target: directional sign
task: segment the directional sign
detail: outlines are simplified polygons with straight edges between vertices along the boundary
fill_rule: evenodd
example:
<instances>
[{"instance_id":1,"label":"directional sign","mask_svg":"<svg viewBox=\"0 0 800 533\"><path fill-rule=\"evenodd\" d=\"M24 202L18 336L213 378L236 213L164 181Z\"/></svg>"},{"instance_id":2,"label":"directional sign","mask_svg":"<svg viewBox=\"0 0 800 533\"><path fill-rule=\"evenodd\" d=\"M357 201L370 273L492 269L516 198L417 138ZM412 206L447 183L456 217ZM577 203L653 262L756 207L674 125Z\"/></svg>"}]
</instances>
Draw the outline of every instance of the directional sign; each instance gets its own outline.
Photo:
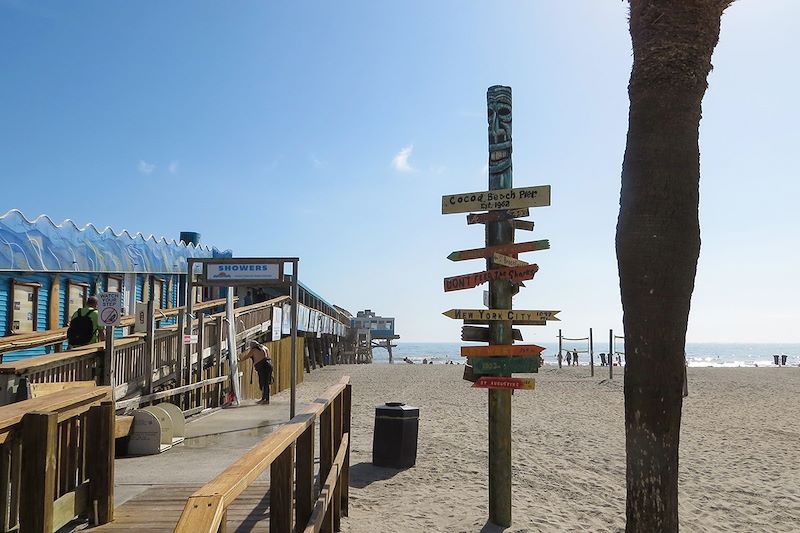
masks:
<instances>
[{"instance_id":1,"label":"directional sign","mask_svg":"<svg viewBox=\"0 0 800 533\"><path fill-rule=\"evenodd\" d=\"M534 222L530 221L520 220L512 220L512 225L515 229L529 231L534 231Z\"/></svg>"},{"instance_id":2,"label":"directional sign","mask_svg":"<svg viewBox=\"0 0 800 533\"><path fill-rule=\"evenodd\" d=\"M476 346L461 346L461 356L464 357L528 357L537 356L546 348L536 345L531 344L529 345L498 345Z\"/></svg>"},{"instance_id":3,"label":"directional sign","mask_svg":"<svg viewBox=\"0 0 800 533\"><path fill-rule=\"evenodd\" d=\"M550 205L550 188L549 184L541 186L473 192L442 196L442 214L459 213L474 211L486 211L515 209L529 207L541 207Z\"/></svg>"},{"instance_id":4,"label":"directional sign","mask_svg":"<svg viewBox=\"0 0 800 533\"><path fill-rule=\"evenodd\" d=\"M539 240L514 244L507 244L452 252L447 258L452 261L458 261L490 257L495 253L505 254L509 255L532 251L543 250L550 248L549 240Z\"/></svg>"},{"instance_id":5,"label":"directional sign","mask_svg":"<svg viewBox=\"0 0 800 533\"><path fill-rule=\"evenodd\" d=\"M465 325L462 328L461 340L467 342L489 342L489 329L486 327L482 327ZM512 334L513 340L523 341L520 329L512 329Z\"/></svg>"},{"instance_id":6,"label":"directional sign","mask_svg":"<svg viewBox=\"0 0 800 533\"><path fill-rule=\"evenodd\" d=\"M486 223L520 218L529 216L530 212L528 208L527 208L504 211L493 211L486 213L471 214L467 215L467 224L473 224ZM530 225L533 226L533 222L529 222Z\"/></svg>"},{"instance_id":7,"label":"directional sign","mask_svg":"<svg viewBox=\"0 0 800 533\"><path fill-rule=\"evenodd\" d=\"M446 278L444 280L444 292L473 288L489 281L501 280L512 281L520 281L532 279L538 270L539 266L534 264L523 267L505 268L495 269L458 276Z\"/></svg>"},{"instance_id":8,"label":"directional sign","mask_svg":"<svg viewBox=\"0 0 800 533\"><path fill-rule=\"evenodd\" d=\"M535 387L535 380L532 378L495 377L482 376L471 386L475 388L506 389L515 390L533 390Z\"/></svg>"},{"instance_id":9,"label":"directional sign","mask_svg":"<svg viewBox=\"0 0 800 533\"><path fill-rule=\"evenodd\" d=\"M447 317L455 319L466 320L488 321L499 320L510 320L516 323L524 321L539 321L543 320L554 321L560 321L555 315L561 311L545 310L517 310L495 309L452 309L442 313Z\"/></svg>"},{"instance_id":10,"label":"directional sign","mask_svg":"<svg viewBox=\"0 0 800 533\"><path fill-rule=\"evenodd\" d=\"M497 376L518 373L538 373L539 365L539 357L477 357L472 359L473 373L481 375L486 375Z\"/></svg>"},{"instance_id":11,"label":"directional sign","mask_svg":"<svg viewBox=\"0 0 800 533\"><path fill-rule=\"evenodd\" d=\"M524 261L498 253L494 253L492 256L492 260L493 264L498 265L509 267L525 266L529 264Z\"/></svg>"}]
</instances>

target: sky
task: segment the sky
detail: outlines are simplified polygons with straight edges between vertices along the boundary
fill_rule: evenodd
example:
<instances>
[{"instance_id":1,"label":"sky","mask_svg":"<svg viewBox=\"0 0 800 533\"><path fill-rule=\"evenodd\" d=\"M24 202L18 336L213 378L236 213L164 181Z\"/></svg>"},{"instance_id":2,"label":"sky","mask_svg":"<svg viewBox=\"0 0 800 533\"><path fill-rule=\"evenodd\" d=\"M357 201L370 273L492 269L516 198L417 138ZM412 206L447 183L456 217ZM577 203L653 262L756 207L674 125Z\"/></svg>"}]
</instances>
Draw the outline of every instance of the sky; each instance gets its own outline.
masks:
<instances>
[{"instance_id":1,"label":"sky","mask_svg":"<svg viewBox=\"0 0 800 533\"><path fill-rule=\"evenodd\" d=\"M517 232L517 240L550 239L551 249L524 255L541 270L514 299L515 309L561 310L559 323L524 330L525 341L553 342L560 327L567 336L622 334L622 314L614 242L628 111L627 87L632 59L625 1L607 0L486 2L442 1L373 2L43 1L0 0L0 213L16 207L30 218L41 215L174 238L182 231L200 231L204 243L245 256L300 256L300 279L324 298L353 312L367 308L396 319L401 341L458 342L461 323L440 314L450 308L482 308L482 288L444 293L442 278L484 269L482 261L449 262L450 251L484 246L482 225L466 226L464 215L440 215L441 195L487 189L486 88L499 83L513 89L514 186L552 185L552 206L531 209L534 232ZM796 20L800 19L800 3L795 0L739 0L726 12L703 107L701 130L701 252L687 340L691 342L800 342L800 248L799 112Z\"/></svg>"}]
</instances>

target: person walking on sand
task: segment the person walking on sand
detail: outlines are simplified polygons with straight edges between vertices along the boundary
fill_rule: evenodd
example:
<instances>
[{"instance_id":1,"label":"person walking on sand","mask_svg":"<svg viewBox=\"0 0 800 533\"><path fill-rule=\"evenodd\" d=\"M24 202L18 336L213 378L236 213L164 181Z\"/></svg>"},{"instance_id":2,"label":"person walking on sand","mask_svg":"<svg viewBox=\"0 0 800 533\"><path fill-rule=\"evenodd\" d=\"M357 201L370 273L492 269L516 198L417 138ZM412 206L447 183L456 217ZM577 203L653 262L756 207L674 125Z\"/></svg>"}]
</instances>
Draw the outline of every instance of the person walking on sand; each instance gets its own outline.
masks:
<instances>
[{"instance_id":1,"label":"person walking on sand","mask_svg":"<svg viewBox=\"0 0 800 533\"><path fill-rule=\"evenodd\" d=\"M270 404L270 393L269 386L272 382L273 368L268 348L254 340L249 342L249 349L239 359L239 363L249 358L253 363L253 367L257 371L259 379L259 386L262 392L262 399L256 403L263 404Z\"/></svg>"},{"instance_id":2,"label":"person walking on sand","mask_svg":"<svg viewBox=\"0 0 800 533\"><path fill-rule=\"evenodd\" d=\"M572 366L572 354L568 349L567 352L566 358L567 362L567 366Z\"/></svg>"},{"instance_id":3,"label":"person walking on sand","mask_svg":"<svg viewBox=\"0 0 800 533\"><path fill-rule=\"evenodd\" d=\"M601 366L606 366L606 354L604 353L600 353L601 362Z\"/></svg>"},{"instance_id":4,"label":"person walking on sand","mask_svg":"<svg viewBox=\"0 0 800 533\"><path fill-rule=\"evenodd\" d=\"M573 349L573 352L572 357L574 366L578 366L578 353L576 349Z\"/></svg>"},{"instance_id":5,"label":"person walking on sand","mask_svg":"<svg viewBox=\"0 0 800 533\"><path fill-rule=\"evenodd\" d=\"M562 368L563 359L563 355L561 351L560 350L557 356L558 363L558 367L561 368Z\"/></svg>"}]
</instances>

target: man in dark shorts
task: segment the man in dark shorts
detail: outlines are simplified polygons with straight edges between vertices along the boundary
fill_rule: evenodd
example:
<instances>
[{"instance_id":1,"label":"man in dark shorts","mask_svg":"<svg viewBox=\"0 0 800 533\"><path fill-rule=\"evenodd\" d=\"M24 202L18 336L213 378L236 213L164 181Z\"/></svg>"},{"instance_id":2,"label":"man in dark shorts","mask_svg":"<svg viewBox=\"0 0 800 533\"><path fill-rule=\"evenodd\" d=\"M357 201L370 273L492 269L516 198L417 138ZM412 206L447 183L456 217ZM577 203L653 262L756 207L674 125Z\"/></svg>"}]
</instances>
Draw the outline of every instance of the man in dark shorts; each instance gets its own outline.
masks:
<instances>
[{"instance_id":1,"label":"man in dark shorts","mask_svg":"<svg viewBox=\"0 0 800 533\"><path fill-rule=\"evenodd\" d=\"M264 404L270 404L270 393L269 386L272 382L273 369L268 348L256 341L250 341L248 350L242 356L239 360L241 362L248 358L252 359L254 369L258 372L259 383L262 393L262 399L256 403Z\"/></svg>"}]
</instances>

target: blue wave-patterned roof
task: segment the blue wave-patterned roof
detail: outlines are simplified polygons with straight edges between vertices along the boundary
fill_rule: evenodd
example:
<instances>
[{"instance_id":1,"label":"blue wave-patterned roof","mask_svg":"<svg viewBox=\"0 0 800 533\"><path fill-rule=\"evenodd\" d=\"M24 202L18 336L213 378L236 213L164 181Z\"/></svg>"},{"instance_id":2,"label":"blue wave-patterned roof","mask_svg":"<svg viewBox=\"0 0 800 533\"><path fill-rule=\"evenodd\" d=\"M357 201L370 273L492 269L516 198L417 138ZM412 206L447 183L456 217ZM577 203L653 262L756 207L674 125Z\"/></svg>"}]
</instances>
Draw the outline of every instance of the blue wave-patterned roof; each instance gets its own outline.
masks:
<instances>
[{"instance_id":1,"label":"blue wave-patterned roof","mask_svg":"<svg viewBox=\"0 0 800 533\"><path fill-rule=\"evenodd\" d=\"M39 271L63 272L67 271L120 273L133 272L156 273L186 273L187 258L204 258L225 255L214 248L189 244L152 236L146 237L140 233L132 234L125 230L116 234L109 226L100 231L92 223L80 228L70 219L56 225L46 214L29 221L19 210L13 209L0 216L0 271Z\"/></svg>"}]
</instances>

